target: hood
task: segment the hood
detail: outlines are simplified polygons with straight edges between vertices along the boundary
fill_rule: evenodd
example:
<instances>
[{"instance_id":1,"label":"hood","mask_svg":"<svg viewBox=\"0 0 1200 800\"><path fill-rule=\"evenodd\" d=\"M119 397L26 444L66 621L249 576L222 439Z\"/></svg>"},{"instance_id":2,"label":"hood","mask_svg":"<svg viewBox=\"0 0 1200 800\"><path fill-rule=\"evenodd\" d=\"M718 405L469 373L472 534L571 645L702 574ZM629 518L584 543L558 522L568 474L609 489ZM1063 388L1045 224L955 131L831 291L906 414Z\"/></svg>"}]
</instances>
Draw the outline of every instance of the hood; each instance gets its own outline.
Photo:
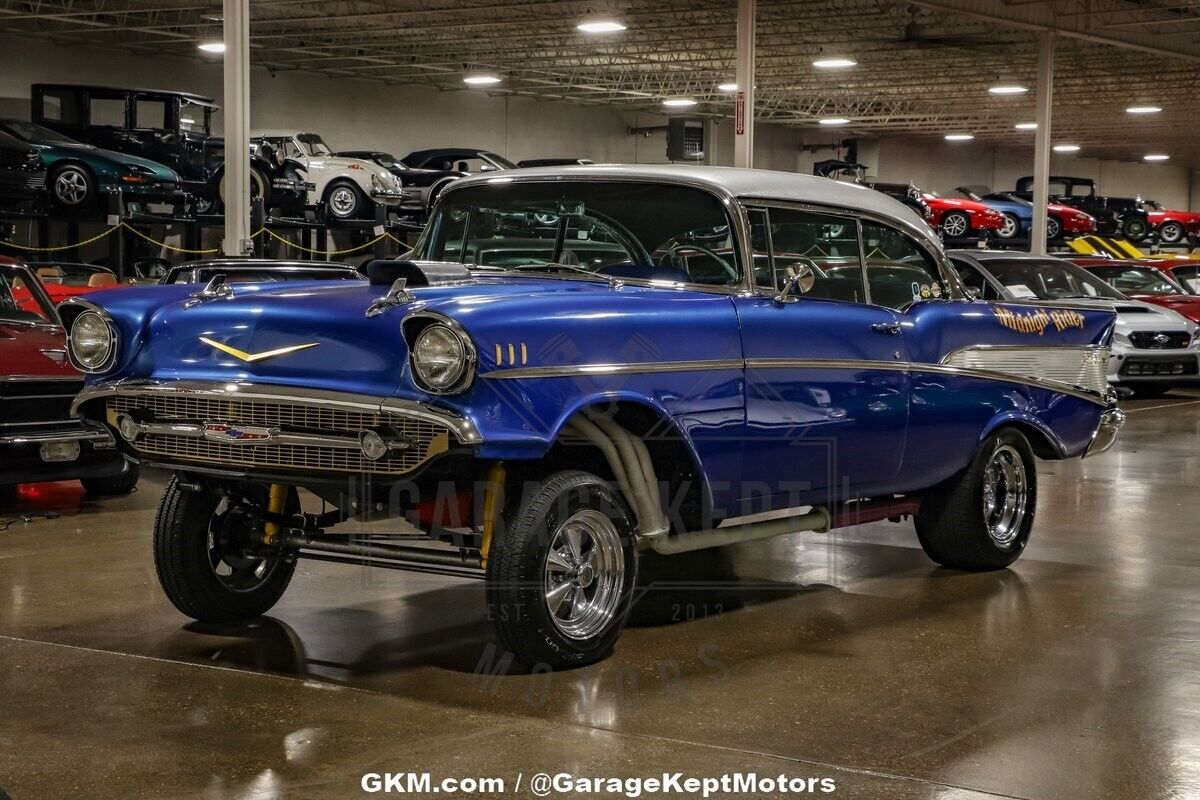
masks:
<instances>
[{"instance_id":1,"label":"hood","mask_svg":"<svg viewBox=\"0 0 1200 800\"><path fill-rule=\"evenodd\" d=\"M174 170L162 164L143 158L84 144L69 144L55 143L41 146L45 152L61 157L76 157L88 161L106 160L121 166L135 166L150 170L161 181L178 182L182 179Z\"/></svg>"},{"instance_id":2,"label":"hood","mask_svg":"<svg viewBox=\"0 0 1200 800\"><path fill-rule=\"evenodd\" d=\"M1047 208L1048 212L1064 215L1074 215L1085 218L1091 218L1091 215L1076 208L1055 203L1048 203Z\"/></svg>"},{"instance_id":3,"label":"hood","mask_svg":"<svg viewBox=\"0 0 1200 800\"><path fill-rule=\"evenodd\" d=\"M0 321L0 364L4 364L4 377L67 377L79 376L78 372L72 368L65 358L65 335L61 328L48 326L19 324ZM61 353L64 357L61 361L46 353Z\"/></svg>"},{"instance_id":4,"label":"hood","mask_svg":"<svg viewBox=\"0 0 1200 800\"><path fill-rule=\"evenodd\" d=\"M1192 295L1170 295L1130 294L1131 299L1135 299L1144 302L1169 309L1185 317L1192 322L1200 322L1200 296Z\"/></svg>"}]
</instances>

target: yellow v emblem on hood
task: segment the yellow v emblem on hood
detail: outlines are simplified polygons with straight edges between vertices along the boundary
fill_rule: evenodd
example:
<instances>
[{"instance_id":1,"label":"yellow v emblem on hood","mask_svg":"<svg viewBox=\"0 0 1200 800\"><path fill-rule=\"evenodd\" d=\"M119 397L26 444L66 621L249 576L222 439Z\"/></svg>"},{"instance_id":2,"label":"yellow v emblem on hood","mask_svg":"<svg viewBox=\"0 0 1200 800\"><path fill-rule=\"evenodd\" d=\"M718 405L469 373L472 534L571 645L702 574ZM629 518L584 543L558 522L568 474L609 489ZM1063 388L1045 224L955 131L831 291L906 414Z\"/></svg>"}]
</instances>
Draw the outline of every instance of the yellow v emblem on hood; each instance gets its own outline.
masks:
<instances>
[{"instance_id":1,"label":"yellow v emblem on hood","mask_svg":"<svg viewBox=\"0 0 1200 800\"><path fill-rule=\"evenodd\" d=\"M257 353L249 353L220 342L215 341L206 337L199 337L200 341L218 350L245 362L252 363L262 361L318 346L319 343L310 343L295 345Z\"/></svg>"}]
</instances>

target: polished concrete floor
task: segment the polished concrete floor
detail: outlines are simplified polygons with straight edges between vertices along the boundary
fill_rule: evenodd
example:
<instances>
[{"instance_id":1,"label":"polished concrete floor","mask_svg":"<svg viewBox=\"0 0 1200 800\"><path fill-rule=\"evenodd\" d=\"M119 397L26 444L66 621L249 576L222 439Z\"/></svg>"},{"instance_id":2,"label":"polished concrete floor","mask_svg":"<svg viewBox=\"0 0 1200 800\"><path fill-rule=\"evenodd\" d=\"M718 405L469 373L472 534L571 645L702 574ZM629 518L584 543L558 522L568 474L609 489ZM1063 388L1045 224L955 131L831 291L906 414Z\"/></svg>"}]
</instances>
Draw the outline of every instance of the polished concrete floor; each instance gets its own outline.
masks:
<instances>
[{"instance_id":1,"label":"polished concrete floor","mask_svg":"<svg viewBox=\"0 0 1200 800\"><path fill-rule=\"evenodd\" d=\"M154 578L149 533L163 477L151 475L129 499L84 502L74 483L28 487L1 519L30 514L0 532L0 785L16 800L52 798L345 798L362 796L359 777L365 772L432 772L435 777L500 776L512 781L544 771L599 776L652 776L665 770L700 777L735 771L834 778L841 798L972 800L987 798L1156 800L1200 797L1200 406L1199 394L1128 403L1129 423L1117 448L1089 462L1043 463L1038 523L1029 550L1013 569L985 575L937 570L921 553L910 525L877 524L827 535L799 534L692 561L671 585L650 586L613 657L595 666L550 676L478 670L492 652L479 583L306 562L272 616L255 624L222 629L187 623L163 598Z\"/></svg>"}]
</instances>

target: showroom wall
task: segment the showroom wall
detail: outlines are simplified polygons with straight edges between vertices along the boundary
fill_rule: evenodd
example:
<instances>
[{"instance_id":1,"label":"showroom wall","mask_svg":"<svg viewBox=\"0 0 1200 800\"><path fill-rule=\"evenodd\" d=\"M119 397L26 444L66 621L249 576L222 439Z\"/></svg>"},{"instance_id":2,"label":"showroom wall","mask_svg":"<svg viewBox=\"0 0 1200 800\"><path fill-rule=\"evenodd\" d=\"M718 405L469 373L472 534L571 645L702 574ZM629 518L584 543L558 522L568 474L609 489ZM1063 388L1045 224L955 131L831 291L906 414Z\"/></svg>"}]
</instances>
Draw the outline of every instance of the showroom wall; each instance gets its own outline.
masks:
<instances>
[{"instance_id":1,"label":"showroom wall","mask_svg":"<svg viewBox=\"0 0 1200 800\"><path fill-rule=\"evenodd\" d=\"M585 156L601 162L654 163L665 161L665 134L629 135L628 128L666 125L666 116L473 91L449 92L292 72L274 76L258 67L252 72L252 125L261 128L304 128L320 132L335 149L379 148L402 154L426 147L463 145L490 148L515 160L541 156ZM50 45L18 39L0 38L6 66L0 73L0 115L27 116L29 84L36 81L88 82L187 90L221 97L221 61L203 62L196 58L136 57L115 51ZM973 143L953 144L927 138L888 136L862 146L863 155L881 180L913 182L943 192L968 183L1011 189L1016 178L1032 173L1032 135L1025 148L996 148ZM1179 164L1146 165L1066 156L1054 158L1053 171L1097 178L1106 194L1150 196L1176 208L1189 208L1192 196L1200 200L1200 179L1194 190L1191 170ZM835 145L845 134L760 124L756 130L756 167L811 172L811 163L838 155ZM718 164L733 163L732 121L724 120L710 127L709 149Z\"/></svg>"}]
</instances>

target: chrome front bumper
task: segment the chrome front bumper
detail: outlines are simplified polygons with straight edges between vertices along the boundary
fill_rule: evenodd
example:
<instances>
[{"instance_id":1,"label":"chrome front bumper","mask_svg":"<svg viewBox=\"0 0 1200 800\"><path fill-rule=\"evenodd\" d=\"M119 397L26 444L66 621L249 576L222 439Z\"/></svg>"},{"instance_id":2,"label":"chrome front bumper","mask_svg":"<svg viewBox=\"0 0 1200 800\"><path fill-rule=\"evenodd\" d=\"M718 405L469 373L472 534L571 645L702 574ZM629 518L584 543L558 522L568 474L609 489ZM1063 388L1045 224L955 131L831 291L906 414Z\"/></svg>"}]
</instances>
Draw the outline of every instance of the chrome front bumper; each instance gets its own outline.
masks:
<instances>
[{"instance_id":1,"label":"chrome front bumper","mask_svg":"<svg viewBox=\"0 0 1200 800\"><path fill-rule=\"evenodd\" d=\"M1111 448L1115 442L1118 434L1126 419L1125 413L1116 407L1108 409L1102 413L1098 427L1083 454L1084 458L1102 453Z\"/></svg>"},{"instance_id":2,"label":"chrome front bumper","mask_svg":"<svg viewBox=\"0 0 1200 800\"><path fill-rule=\"evenodd\" d=\"M17 446L76 441L93 441L110 446L115 446L115 441L111 434L104 430L88 428L81 428L73 430L61 430L5 435L0 435L0 445Z\"/></svg>"}]
</instances>

